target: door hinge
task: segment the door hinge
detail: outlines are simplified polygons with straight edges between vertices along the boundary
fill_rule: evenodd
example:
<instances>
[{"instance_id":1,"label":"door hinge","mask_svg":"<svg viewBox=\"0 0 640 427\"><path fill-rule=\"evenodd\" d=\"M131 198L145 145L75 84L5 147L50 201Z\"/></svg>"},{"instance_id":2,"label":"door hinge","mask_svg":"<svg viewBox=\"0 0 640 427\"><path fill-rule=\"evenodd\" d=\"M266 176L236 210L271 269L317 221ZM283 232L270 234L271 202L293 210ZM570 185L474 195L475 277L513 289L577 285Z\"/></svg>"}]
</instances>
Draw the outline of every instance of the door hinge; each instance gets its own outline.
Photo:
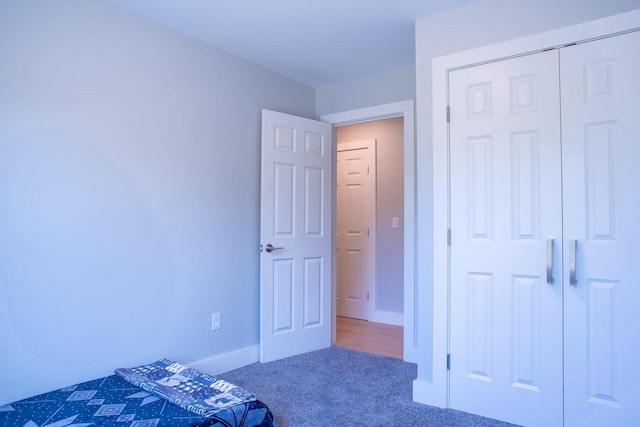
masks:
<instances>
[{"instance_id":1,"label":"door hinge","mask_svg":"<svg viewBox=\"0 0 640 427\"><path fill-rule=\"evenodd\" d=\"M370 237L370 229L367 229L367 237Z\"/></svg>"},{"instance_id":2,"label":"door hinge","mask_svg":"<svg viewBox=\"0 0 640 427\"><path fill-rule=\"evenodd\" d=\"M368 291L367 293L367 301L369 301L370 297L370 295Z\"/></svg>"},{"instance_id":3,"label":"door hinge","mask_svg":"<svg viewBox=\"0 0 640 427\"><path fill-rule=\"evenodd\" d=\"M447 242L448 246L451 246L451 229L448 229L447 232Z\"/></svg>"},{"instance_id":4,"label":"door hinge","mask_svg":"<svg viewBox=\"0 0 640 427\"><path fill-rule=\"evenodd\" d=\"M450 370L450 354L447 354L447 370Z\"/></svg>"},{"instance_id":5,"label":"door hinge","mask_svg":"<svg viewBox=\"0 0 640 427\"><path fill-rule=\"evenodd\" d=\"M450 121L450 106L447 106L446 109L446 119L449 124Z\"/></svg>"}]
</instances>

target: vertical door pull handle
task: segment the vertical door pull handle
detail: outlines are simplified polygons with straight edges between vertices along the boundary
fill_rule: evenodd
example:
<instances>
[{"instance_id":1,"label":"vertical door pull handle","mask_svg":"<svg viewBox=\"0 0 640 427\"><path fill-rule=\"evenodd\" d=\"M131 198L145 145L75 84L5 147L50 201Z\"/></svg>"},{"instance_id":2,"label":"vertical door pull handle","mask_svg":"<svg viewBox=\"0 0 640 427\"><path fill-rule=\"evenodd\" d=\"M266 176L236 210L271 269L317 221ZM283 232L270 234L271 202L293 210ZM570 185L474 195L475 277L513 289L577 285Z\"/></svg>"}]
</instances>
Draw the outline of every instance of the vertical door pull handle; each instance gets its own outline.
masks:
<instances>
[{"instance_id":1,"label":"vertical door pull handle","mask_svg":"<svg viewBox=\"0 0 640 427\"><path fill-rule=\"evenodd\" d=\"M576 269L577 265L577 239L571 239L569 246L569 258L570 280L570 286L577 286L578 282L577 281Z\"/></svg>"},{"instance_id":2,"label":"vertical door pull handle","mask_svg":"<svg viewBox=\"0 0 640 427\"><path fill-rule=\"evenodd\" d=\"M553 255L554 239L547 239L546 250L546 278L547 284L554 285L553 270L554 262Z\"/></svg>"}]
</instances>

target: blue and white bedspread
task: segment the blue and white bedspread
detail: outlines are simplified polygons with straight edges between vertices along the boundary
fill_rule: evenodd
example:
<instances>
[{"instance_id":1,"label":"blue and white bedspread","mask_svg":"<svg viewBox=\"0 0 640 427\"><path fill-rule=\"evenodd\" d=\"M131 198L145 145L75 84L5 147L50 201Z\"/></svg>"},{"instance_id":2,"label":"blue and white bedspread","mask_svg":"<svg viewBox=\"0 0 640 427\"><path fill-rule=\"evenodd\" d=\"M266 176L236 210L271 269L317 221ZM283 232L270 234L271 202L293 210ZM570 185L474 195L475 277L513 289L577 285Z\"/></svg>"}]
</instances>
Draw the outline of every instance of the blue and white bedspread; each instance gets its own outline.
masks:
<instances>
[{"instance_id":1,"label":"blue and white bedspread","mask_svg":"<svg viewBox=\"0 0 640 427\"><path fill-rule=\"evenodd\" d=\"M256 400L254 395L239 387L220 379L166 359L162 359L154 363L133 368L124 368L116 369L115 373L130 383L167 400L185 409L204 416L209 417L222 410L238 404Z\"/></svg>"},{"instance_id":2,"label":"blue and white bedspread","mask_svg":"<svg viewBox=\"0 0 640 427\"><path fill-rule=\"evenodd\" d=\"M151 392L134 385L119 376L129 371L125 370L118 375L113 375L36 396L7 405L0 406L0 426L7 427L82 427L89 426L124 427L275 427L274 417L266 405L245 391L223 382L217 384L225 386L212 397L205 393L195 393L206 401L210 399L217 405L223 405L236 399L247 400L242 403L235 403L224 408L218 407L206 416L185 409ZM194 378L187 381L180 380L181 388L174 384L177 373L172 373L173 380L164 380L168 377L159 378L161 370L171 366L171 362L167 367L149 370L157 373L158 379L169 387L187 389ZM179 371L185 378L193 373L183 369ZM230 394L233 398L222 397L224 393ZM180 369L175 364L171 369ZM136 370L143 370L141 366Z\"/></svg>"}]
</instances>

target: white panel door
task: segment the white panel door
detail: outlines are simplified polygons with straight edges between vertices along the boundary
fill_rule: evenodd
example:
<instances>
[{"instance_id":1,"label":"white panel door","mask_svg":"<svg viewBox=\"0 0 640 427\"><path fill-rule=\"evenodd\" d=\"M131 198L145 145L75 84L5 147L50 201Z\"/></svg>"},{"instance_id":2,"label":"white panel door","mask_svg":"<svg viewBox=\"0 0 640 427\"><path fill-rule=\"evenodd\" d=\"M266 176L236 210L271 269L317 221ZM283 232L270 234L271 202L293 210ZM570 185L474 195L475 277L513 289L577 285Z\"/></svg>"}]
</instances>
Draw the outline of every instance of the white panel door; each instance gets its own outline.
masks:
<instances>
[{"instance_id":1,"label":"white panel door","mask_svg":"<svg viewBox=\"0 0 640 427\"><path fill-rule=\"evenodd\" d=\"M558 51L549 51L455 71L449 73L450 109L451 249L450 308L450 407L527 426L562 425L562 291L560 270L562 237L560 124L559 117Z\"/></svg>"},{"instance_id":2,"label":"white panel door","mask_svg":"<svg viewBox=\"0 0 640 427\"><path fill-rule=\"evenodd\" d=\"M640 258L637 251L640 240L640 82L640 32L628 34L569 47L561 50L562 115L565 251L564 261L565 387L565 426L640 426ZM574 264L575 279L571 273Z\"/></svg>"},{"instance_id":3,"label":"white panel door","mask_svg":"<svg viewBox=\"0 0 640 427\"><path fill-rule=\"evenodd\" d=\"M329 124L263 109L262 120L261 198L260 310L261 328L260 360L265 362L331 346L331 289L332 259L331 248L332 184L332 128Z\"/></svg>"},{"instance_id":4,"label":"white panel door","mask_svg":"<svg viewBox=\"0 0 640 427\"><path fill-rule=\"evenodd\" d=\"M372 313L375 285L375 197L376 189L375 160L376 140L355 141L338 145L337 162L337 307L337 315L368 320Z\"/></svg>"}]
</instances>

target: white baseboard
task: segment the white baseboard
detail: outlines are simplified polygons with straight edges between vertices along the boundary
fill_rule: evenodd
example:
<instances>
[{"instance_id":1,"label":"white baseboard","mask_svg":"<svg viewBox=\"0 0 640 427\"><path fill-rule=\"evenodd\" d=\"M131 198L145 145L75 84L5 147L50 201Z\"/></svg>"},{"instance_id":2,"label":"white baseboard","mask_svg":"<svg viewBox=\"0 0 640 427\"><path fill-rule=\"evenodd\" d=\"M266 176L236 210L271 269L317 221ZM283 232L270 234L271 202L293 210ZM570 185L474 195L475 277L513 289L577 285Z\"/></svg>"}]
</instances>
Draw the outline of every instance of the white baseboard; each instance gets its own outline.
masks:
<instances>
[{"instance_id":1,"label":"white baseboard","mask_svg":"<svg viewBox=\"0 0 640 427\"><path fill-rule=\"evenodd\" d=\"M371 318L369 320L373 322L393 325L400 326L404 326L404 317L403 313L390 312L388 311L375 310L372 314Z\"/></svg>"},{"instance_id":2,"label":"white baseboard","mask_svg":"<svg viewBox=\"0 0 640 427\"><path fill-rule=\"evenodd\" d=\"M434 386L432 382L419 379L415 379L413 382L413 401L424 404L441 408L447 408L446 394L434 389Z\"/></svg>"},{"instance_id":3,"label":"white baseboard","mask_svg":"<svg viewBox=\"0 0 640 427\"><path fill-rule=\"evenodd\" d=\"M217 375L231 370L240 368L259 361L259 346L255 345L231 352L218 355L205 359L188 364L189 367L199 370L199 371L213 375Z\"/></svg>"}]
</instances>

